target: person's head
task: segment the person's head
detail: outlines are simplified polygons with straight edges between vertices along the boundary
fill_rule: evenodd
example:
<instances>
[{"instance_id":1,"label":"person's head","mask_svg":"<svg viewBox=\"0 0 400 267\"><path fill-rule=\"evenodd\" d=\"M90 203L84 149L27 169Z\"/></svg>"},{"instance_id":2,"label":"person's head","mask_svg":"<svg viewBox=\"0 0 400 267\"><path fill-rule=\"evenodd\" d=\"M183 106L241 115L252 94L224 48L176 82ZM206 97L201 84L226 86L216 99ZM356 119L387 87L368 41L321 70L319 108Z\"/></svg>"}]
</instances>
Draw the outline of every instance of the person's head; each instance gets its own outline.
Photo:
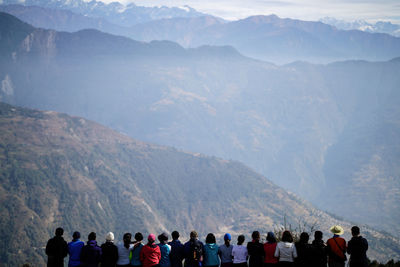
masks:
<instances>
[{"instance_id":1,"label":"person's head","mask_svg":"<svg viewBox=\"0 0 400 267\"><path fill-rule=\"evenodd\" d=\"M75 240L79 239L81 235L80 234L78 231L75 231L72 236L73 240Z\"/></svg>"},{"instance_id":2,"label":"person's head","mask_svg":"<svg viewBox=\"0 0 400 267\"><path fill-rule=\"evenodd\" d=\"M159 239L160 243L166 243L168 240L168 235L164 232L158 236L158 241Z\"/></svg>"},{"instance_id":3,"label":"person's head","mask_svg":"<svg viewBox=\"0 0 400 267\"><path fill-rule=\"evenodd\" d=\"M353 226L351 229L352 236L356 237L356 236L360 235L360 228L357 226Z\"/></svg>"},{"instance_id":4,"label":"person's head","mask_svg":"<svg viewBox=\"0 0 400 267\"><path fill-rule=\"evenodd\" d=\"M111 242L115 241L114 240L114 234L112 232L108 232L106 235L106 241Z\"/></svg>"},{"instance_id":5,"label":"person's head","mask_svg":"<svg viewBox=\"0 0 400 267\"><path fill-rule=\"evenodd\" d=\"M126 248L130 248L129 247L131 243L131 239L132 237L131 233L126 233L123 235L123 239L124 245Z\"/></svg>"},{"instance_id":6,"label":"person's head","mask_svg":"<svg viewBox=\"0 0 400 267\"><path fill-rule=\"evenodd\" d=\"M309 234L305 232L303 232L300 234L300 238L299 242L302 243L306 243L304 244L308 243L309 239Z\"/></svg>"},{"instance_id":7,"label":"person's head","mask_svg":"<svg viewBox=\"0 0 400 267\"><path fill-rule=\"evenodd\" d=\"M287 230L283 232L282 235L281 241L284 242L289 242L289 243L293 242L293 238L291 233L289 232L291 231L287 231Z\"/></svg>"},{"instance_id":8,"label":"person's head","mask_svg":"<svg viewBox=\"0 0 400 267\"><path fill-rule=\"evenodd\" d=\"M190 238L193 239L197 239L198 237L198 236L197 232L193 230L193 231L190 232Z\"/></svg>"},{"instance_id":9,"label":"person's head","mask_svg":"<svg viewBox=\"0 0 400 267\"><path fill-rule=\"evenodd\" d=\"M260 239L260 233L257 231L253 231L252 235L252 239L255 241L259 241Z\"/></svg>"},{"instance_id":10,"label":"person's head","mask_svg":"<svg viewBox=\"0 0 400 267\"><path fill-rule=\"evenodd\" d=\"M243 244L245 240L245 236L243 235L239 235L237 241L238 239L237 245L242 245Z\"/></svg>"},{"instance_id":11,"label":"person's head","mask_svg":"<svg viewBox=\"0 0 400 267\"><path fill-rule=\"evenodd\" d=\"M64 232L63 228L60 227L56 229L55 232L55 236L61 237L62 236Z\"/></svg>"},{"instance_id":12,"label":"person's head","mask_svg":"<svg viewBox=\"0 0 400 267\"><path fill-rule=\"evenodd\" d=\"M209 233L206 237L206 243L207 243L211 244L216 243L216 239L213 233Z\"/></svg>"},{"instance_id":13,"label":"person's head","mask_svg":"<svg viewBox=\"0 0 400 267\"><path fill-rule=\"evenodd\" d=\"M142 233L138 232L137 232L134 237L135 237L135 240L139 242L143 240L143 236Z\"/></svg>"},{"instance_id":14,"label":"person's head","mask_svg":"<svg viewBox=\"0 0 400 267\"><path fill-rule=\"evenodd\" d=\"M268 243L276 243L276 239L274 233L272 232L268 232L267 235L266 239Z\"/></svg>"},{"instance_id":15,"label":"person's head","mask_svg":"<svg viewBox=\"0 0 400 267\"><path fill-rule=\"evenodd\" d=\"M88 240L91 241L96 240L96 233L95 232L91 232L88 236Z\"/></svg>"},{"instance_id":16,"label":"person's head","mask_svg":"<svg viewBox=\"0 0 400 267\"><path fill-rule=\"evenodd\" d=\"M320 231L315 231L314 235L314 239L317 240L322 240L323 237L323 233Z\"/></svg>"},{"instance_id":17,"label":"person's head","mask_svg":"<svg viewBox=\"0 0 400 267\"><path fill-rule=\"evenodd\" d=\"M231 234L227 233L224 235L224 241L226 245L229 245L231 240Z\"/></svg>"},{"instance_id":18,"label":"person's head","mask_svg":"<svg viewBox=\"0 0 400 267\"><path fill-rule=\"evenodd\" d=\"M180 235L178 231L173 231L171 234L173 240L178 240Z\"/></svg>"},{"instance_id":19,"label":"person's head","mask_svg":"<svg viewBox=\"0 0 400 267\"><path fill-rule=\"evenodd\" d=\"M156 238L157 237L153 234L149 234L148 238L146 239L148 239L148 243L151 244L153 244L155 242Z\"/></svg>"},{"instance_id":20,"label":"person's head","mask_svg":"<svg viewBox=\"0 0 400 267\"><path fill-rule=\"evenodd\" d=\"M343 228L342 227L338 225L335 225L331 227L330 230L333 234L339 236L343 234L344 232Z\"/></svg>"}]
</instances>

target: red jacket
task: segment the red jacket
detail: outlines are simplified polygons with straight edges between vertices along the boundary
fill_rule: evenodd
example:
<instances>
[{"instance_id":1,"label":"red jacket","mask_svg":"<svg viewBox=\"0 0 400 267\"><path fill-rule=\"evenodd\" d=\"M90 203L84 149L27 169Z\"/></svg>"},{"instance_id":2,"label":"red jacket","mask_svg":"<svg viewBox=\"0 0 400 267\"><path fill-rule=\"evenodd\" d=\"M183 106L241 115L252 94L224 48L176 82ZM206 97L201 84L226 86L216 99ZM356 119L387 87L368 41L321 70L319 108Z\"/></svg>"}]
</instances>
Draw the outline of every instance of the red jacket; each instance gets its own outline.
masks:
<instances>
[{"instance_id":1,"label":"red jacket","mask_svg":"<svg viewBox=\"0 0 400 267\"><path fill-rule=\"evenodd\" d=\"M276 242L274 243L265 243L264 246L264 263L278 263L278 258L274 256L274 255L276 248L277 244Z\"/></svg>"},{"instance_id":2,"label":"red jacket","mask_svg":"<svg viewBox=\"0 0 400 267\"><path fill-rule=\"evenodd\" d=\"M343 238L336 236L327 240L327 249L330 263L331 262L344 262L346 258L346 253L345 255L346 249L346 242Z\"/></svg>"},{"instance_id":3,"label":"red jacket","mask_svg":"<svg viewBox=\"0 0 400 267\"><path fill-rule=\"evenodd\" d=\"M160 247L153 243L152 245L148 244L142 247L141 251L140 252L140 261L142 262L142 266L145 267L150 267L159 264L161 257Z\"/></svg>"}]
</instances>

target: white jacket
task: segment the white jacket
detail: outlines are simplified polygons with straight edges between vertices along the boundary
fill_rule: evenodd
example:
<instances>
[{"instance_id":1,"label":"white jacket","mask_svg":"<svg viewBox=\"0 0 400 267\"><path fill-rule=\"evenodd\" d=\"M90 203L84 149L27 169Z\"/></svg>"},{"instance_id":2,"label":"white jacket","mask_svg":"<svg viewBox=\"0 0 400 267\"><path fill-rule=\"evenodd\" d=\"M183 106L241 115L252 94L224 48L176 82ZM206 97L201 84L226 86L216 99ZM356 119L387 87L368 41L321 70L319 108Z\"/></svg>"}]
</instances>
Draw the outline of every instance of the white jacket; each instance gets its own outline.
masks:
<instances>
[{"instance_id":1,"label":"white jacket","mask_svg":"<svg viewBox=\"0 0 400 267\"><path fill-rule=\"evenodd\" d=\"M292 262L294 262L294 258L298 257L297 256L297 252L294 243L286 242L279 242L276 247L276 249L274 255L274 256L279 258L279 261Z\"/></svg>"}]
</instances>

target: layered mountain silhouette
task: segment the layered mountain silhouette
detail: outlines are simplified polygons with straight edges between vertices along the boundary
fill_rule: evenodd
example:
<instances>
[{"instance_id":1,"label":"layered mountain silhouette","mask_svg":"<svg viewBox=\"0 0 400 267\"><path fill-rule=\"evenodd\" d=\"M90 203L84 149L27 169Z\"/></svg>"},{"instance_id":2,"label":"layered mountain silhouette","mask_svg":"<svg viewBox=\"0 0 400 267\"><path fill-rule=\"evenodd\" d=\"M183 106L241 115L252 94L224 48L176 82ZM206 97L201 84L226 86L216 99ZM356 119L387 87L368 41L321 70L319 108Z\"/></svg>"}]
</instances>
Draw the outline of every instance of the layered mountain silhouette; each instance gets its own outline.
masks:
<instances>
[{"instance_id":1,"label":"layered mountain silhouette","mask_svg":"<svg viewBox=\"0 0 400 267\"><path fill-rule=\"evenodd\" d=\"M47 12L54 10L64 10L69 11L91 18L102 18L113 24L121 26L128 27L133 25L158 19L178 17L195 17L205 15L188 6L178 7L168 7L164 6L158 7L152 7L138 6L133 3L130 3L126 5L116 1L108 4L101 1L68 0L27 0L23 1L15 0L3 0L0 4L3 5L22 5L28 7L28 8L34 6L49 9Z\"/></svg>"},{"instance_id":2,"label":"layered mountain silhouette","mask_svg":"<svg viewBox=\"0 0 400 267\"><path fill-rule=\"evenodd\" d=\"M324 63L342 60L362 60L385 61L399 56L400 46L400 38L385 34L364 32L359 30L341 30L333 26L319 22L305 21L280 18L274 15L266 16L255 16L235 21L227 22L215 17L202 15L190 16L174 16L134 23L127 25L119 23L110 24L105 21L109 18L105 15L98 16L104 20L85 16L77 19L71 23L72 14L60 15L61 10L43 9L36 13L37 7L14 5L12 6L0 6L0 10L8 12L37 27L51 28L57 30L79 30L90 27L113 34L122 35L141 41L166 40L174 41L185 47L197 47L203 45L227 45L235 47L238 51L247 56L280 64L301 60L317 63ZM137 16L131 13L132 18Z\"/></svg>"},{"instance_id":3,"label":"layered mountain silhouette","mask_svg":"<svg viewBox=\"0 0 400 267\"><path fill-rule=\"evenodd\" d=\"M49 111L45 112L15 107L0 102L0 190L1 194L0 227L2 235L0 259L3 266L17 266L28 262L35 266L45 265L44 245L56 227L63 226L65 230L65 237L68 241L73 231L79 230L84 238L90 231L96 231L99 243L104 242L105 233L112 230L116 235L116 240L122 240L122 233L140 231L144 233L179 230L184 241L192 229L198 230L202 240L209 231L216 233L221 243L224 232L231 232L234 237L244 233L248 237L255 228L263 233L280 227L285 223L298 231L321 229L326 233L332 224L341 224L346 230L345 238L349 238L351 223L325 213L278 187L262 176L240 163L192 153L181 152L171 148L140 142L86 119ZM362 230L370 245L369 258L383 260L399 257L400 243L396 238L363 226Z\"/></svg>"},{"instance_id":4,"label":"layered mountain silhouette","mask_svg":"<svg viewBox=\"0 0 400 267\"><path fill-rule=\"evenodd\" d=\"M400 216L398 205L399 176L398 133L400 59L383 62L349 61L325 65L317 65L299 62L283 66L278 66L244 57L231 47L206 46L194 49L185 49L174 42L162 41L145 43L92 30L68 33L37 29L5 13L0 13L0 32L2 37L0 57L1 100L7 103L82 116L101 123L140 140L243 162L281 186L317 203L325 210L334 211L341 216L369 224L397 235Z\"/></svg>"}]
</instances>

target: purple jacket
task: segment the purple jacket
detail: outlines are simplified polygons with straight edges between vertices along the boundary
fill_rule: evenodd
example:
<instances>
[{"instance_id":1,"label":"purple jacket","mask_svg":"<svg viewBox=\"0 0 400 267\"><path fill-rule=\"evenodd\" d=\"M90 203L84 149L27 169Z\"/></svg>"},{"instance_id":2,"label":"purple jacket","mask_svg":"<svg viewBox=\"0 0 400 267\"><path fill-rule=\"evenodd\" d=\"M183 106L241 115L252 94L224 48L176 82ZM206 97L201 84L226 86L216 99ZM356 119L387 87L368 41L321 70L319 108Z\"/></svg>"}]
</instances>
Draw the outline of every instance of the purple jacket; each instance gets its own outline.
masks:
<instances>
[{"instance_id":1,"label":"purple jacket","mask_svg":"<svg viewBox=\"0 0 400 267\"><path fill-rule=\"evenodd\" d=\"M92 240L87 242L87 246L86 244L82 249L81 256L81 261L82 267L97 267L100 261L102 252L100 247L98 246L96 240Z\"/></svg>"}]
</instances>

